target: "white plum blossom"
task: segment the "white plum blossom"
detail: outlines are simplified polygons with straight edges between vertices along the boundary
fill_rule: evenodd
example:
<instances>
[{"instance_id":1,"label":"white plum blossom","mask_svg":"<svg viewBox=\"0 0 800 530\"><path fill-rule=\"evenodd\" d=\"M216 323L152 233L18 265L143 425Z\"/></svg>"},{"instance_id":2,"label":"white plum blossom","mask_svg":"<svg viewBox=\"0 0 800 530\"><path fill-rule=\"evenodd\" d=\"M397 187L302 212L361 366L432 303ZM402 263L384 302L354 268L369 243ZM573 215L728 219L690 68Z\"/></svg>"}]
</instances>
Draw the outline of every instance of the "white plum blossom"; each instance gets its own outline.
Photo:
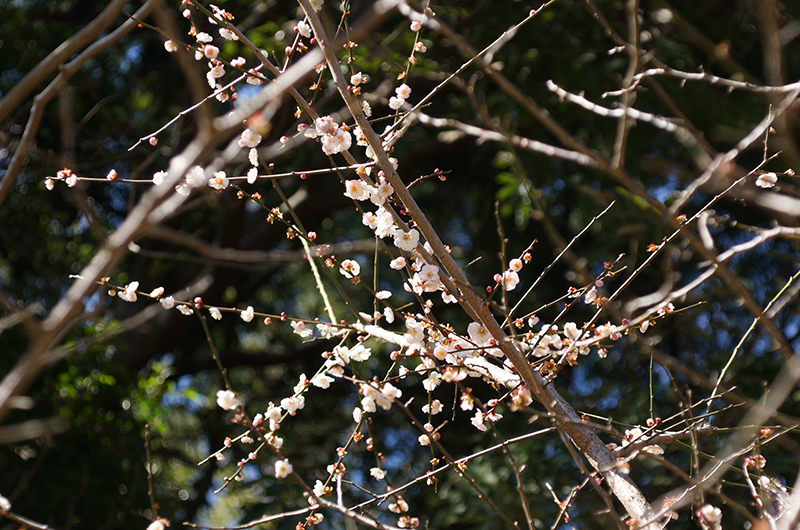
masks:
<instances>
[{"instance_id":1,"label":"white plum blossom","mask_svg":"<svg viewBox=\"0 0 800 530\"><path fill-rule=\"evenodd\" d=\"M378 291L375 295L376 299L380 300L384 300L389 298L393 294L389 291L385 290L380 290L382 291Z\"/></svg>"},{"instance_id":2,"label":"white plum blossom","mask_svg":"<svg viewBox=\"0 0 800 530\"><path fill-rule=\"evenodd\" d=\"M596 300L598 295L597 290L595 286L592 286L586 293L584 297L584 300L586 304L591 304Z\"/></svg>"},{"instance_id":3,"label":"white plum blossom","mask_svg":"<svg viewBox=\"0 0 800 530\"><path fill-rule=\"evenodd\" d=\"M344 195L354 200L361 201L367 200L370 196L370 191L368 186L361 180L347 180L345 183L346 190Z\"/></svg>"},{"instance_id":4,"label":"white plum blossom","mask_svg":"<svg viewBox=\"0 0 800 530\"><path fill-rule=\"evenodd\" d=\"M304 408L305 402L305 397L301 395L297 396L292 396L281 400L281 408L287 411L290 415L294 415L296 411Z\"/></svg>"},{"instance_id":5,"label":"white plum blossom","mask_svg":"<svg viewBox=\"0 0 800 530\"><path fill-rule=\"evenodd\" d=\"M375 188L370 189L370 201L379 206L383 204L391 196L394 191L393 187L386 181L384 177L381 177Z\"/></svg>"},{"instance_id":6,"label":"white plum blossom","mask_svg":"<svg viewBox=\"0 0 800 530\"><path fill-rule=\"evenodd\" d=\"M515 272L519 272L522 268L523 264L522 260L516 258L509 261L509 269Z\"/></svg>"},{"instance_id":7,"label":"white plum blossom","mask_svg":"<svg viewBox=\"0 0 800 530\"><path fill-rule=\"evenodd\" d=\"M252 306L248 306L247 308L240 313L240 318L245 322L250 322L253 320L254 316L254 309Z\"/></svg>"},{"instance_id":8,"label":"white plum blossom","mask_svg":"<svg viewBox=\"0 0 800 530\"><path fill-rule=\"evenodd\" d=\"M247 180L248 184L252 184L257 180L258 176L258 169L254 167L248 171L247 176Z\"/></svg>"},{"instance_id":9,"label":"white plum blossom","mask_svg":"<svg viewBox=\"0 0 800 530\"><path fill-rule=\"evenodd\" d=\"M394 96L389 98L389 107L393 110L399 110L402 106L405 101L404 99L397 97Z\"/></svg>"},{"instance_id":10,"label":"white plum blossom","mask_svg":"<svg viewBox=\"0 0 800 530\"><path fill-rule=\"evenodd\" d=\"M294 333L299 335L304 338L309 337L313 335L313 328L308 327L305 322L301 321L292 321L291 323Z\"/></svg>"},{"instance_id":11,"label":"white plum blossom","mask_svg":"<svg viewBox=\"0 0 800 530\"><path fill-rule=\"evenodd\" d=\"M216 394L216 401L219 407L220 407L224 410L235 410L242 405L241 401L237 398L235 392L228 390L219 390Z\"/></svg>"},{"instance_id":12,"label":"white plum blossom","mask_svg":"<svg viewBox=\"0 0 800 530\"><path fill-rule=\"evenodd\" d=\"M470 338L475 344L479 346L483 346L487 344L492 338L491 334L488 331L483 325L477 322L473 322L468 325L467 331Z\"/></svg>"},{"instance_id":13,"label":"white plum blossom","mask_svg":"<svg viewBox=\"0 0 800 530\"><path fill-rule=\"evenodd\" d=\"M310 383L314 386L320 388L325 389L329 388L330 384L335 381L335 379L324 374L325 373L320 373L315 375L315 376L311 378Z\"/></svg>"},{"instance_id":14,"label":"white plum blossom","mask_svg":"<svg viewBox=\"0 0 800 530\"><path fill-rule=\"evenodd\" d=\"M778 175L773 172L765 172L758 175L756 182L756 186L767 189L773 187L777 184L778 180Z\"/></svg>"},{"instance_id":15,"label":"white plum blossom","mask_svg":"<svg viewBox=\"0 0 800 530\"><path fill-rule=\"evenodd\" d=\"M354 278L360 274L360 265L354 260L347 259L342 261L340 267L339 272L347 278Z\"/></svg>"},{"instance_id":16,"label":"white plum blossom","mask_svg":"<svg viewBox=\"0 0 800 530\"><path fill-rule=\"evenodd\" d=\"M514 290L519 283L519 278L518 273L512 270L508 270L503 273L502 280L503 285L506 291L510 291Z\"/></svg>"},{"instance_id":17,"label":"white plum blossom","mask_svg":"<svg viewBox=\"0 0 800 530\"><path fill-rule=\"evenodd\" d=\"M76 186L78 181L78 177L74 174L70 174L65 180L66 184L71 188Z\"/></svg>"},{"instance_id":18,"label":"white plum blossom","mask_svg":"<svg viewBox=\"0 0 800 530\"><path fill-rule=\"evenodd\" d=\"M249 75L245 78L247 83L253 85L260 85L263 83L263 79L260 76L259 72L254 67L248 70Z\"/></svg>"},{"instance_id":19,"label":"white plum blossom","mask_svg":"<svg viewBox=\"0 0 800 530\"><path fill-rule=\"evenodd\" d=\"M410 27L411 31L418 32L422 29L422 25L420 21L412 21Z\"/></svg>"},{"instance_id":20,"label":"white plum blossom","mask_svg":"<svg viewBox=\"0 0 800 530\"><path fill-rule=\"evenodd\" d=\"M350 133L338 127L332 134L326 134L321 137L322 148L325 155L330 155L346 151L351 147L352 141L352 137Z\"/></svg>"},{"instance_id":21,"label":"white plum blossom","mask_svg":"<svg viewBox=\"0 0 800 530\"><path fill-rule=\"evenodd\" d=\"M149 296L152 298L158 298L162 296L164 292L165 291L163 287L157 287L150 292Z\"/></svg>"},{"instance_id":22,"label":"white plum blossom","mask_svg":"<svg viewBox=\"0 0 800 530\"><path fill-rule=\"evenodd\" d=\"M418 437L418 442L423 446L429 446L431 442L430 438L427 434L423 434Z\"/></svg>"},{"instance_id":23,"label":"white plum blossom","mask_svg":"<svg viewBox=\"0 0 800 530\"><path fill-rule=\"evenodd\" d=\"M411 229L407 232L399 231L394 235L394 243L396 247L409 252L415 249L419 242L419 232L415 229Z\"/></svg>"},{"instance_id":24,"label":"white plum blossom","mask_svg":"<svg viewBox=\"0 0 800 530\"><path fill-rule=\"evenodd\" d=\"M302 20L297 23L296 29L300 35L306 38L310 38L312 33L311 26L304 20Z\"/></svg>"},{"instance_id":25,"label":"white plum blossom","mask_svg":"<svg viewBox=\"0 0 800 530\"><path fill-rule=\"evenodd\" d=\"M723 527L721 525L722 513L719 508L709 504L706 504L698 510L698 513L705 521L712 530L719 530Z\"/></svg>"},{"instance_id":26,"label":"white plum blossom","mask_svg":"<svg viewBox=\"0 0 800 530\"><path fill-rule=\"evenodd\" d=\"M195 38L196 38L197 42L202 43L208 43L213 41L213 37L207 33L203 32L198 32Z\"/></svg>"},{"instance_id":27,"label":"white plum blossom","mask_svg":"<svg viewBox=\"0 0 800 530\"><path fill-rule=\"evenodd\" d=\"M316 11L320 11L324 2L324 0L309 0L309 3L314 10Z\"/></svg>"},{"instance_id":28,"label":"white plum blossom","mask_svg":"<svg viewBox=\"0 0 800 530\"><path fill-rule=\"evenodd\" d=\"M422 281L422 287L424 292L433 292L444 286L443 285L439 277L439 268L435 265L426 264L422 268L419 273L415 274L415 277Z\"/></svg>"},{"instance_id":29,"label":"white plum blossom","mask_svg":"<svg viewBox=\"0 0 800 530\"><path fill-rule=\"evenodd\" d=\"M398 230L395 224L391 213L382 207L380 207L376 212L376 224L375 233L377 237L384 238L393 235Z\"/></svg>"},{"instance_id":30,"label":"white plum blossom","mask_svg":"<svg viewBox=\"0 0 800 530\"><path fill-rule=\"evenodd\" d=\"M357 345L349 349L348 354L349 359L356 362L363 362L369 359L372 353L370 348L366 348L361 344L357 344Z\"/></svg>"},{"instance_id":31,"label":"white plum blossom","mask_svg":"<svg viewBox=\"0 0 800 530\"><path fill-rule=\"evenodd\" d=\"M290 475L293 471L293 467L291 463L287 459L284 459L276 461L275 466L275 476L280 479L285 478Z\"/></svg>"},{"instance_id":32,"label":"white plum blossom","mask_svg":"<svg viewBox=\"0 0 800 530\"><path fill-rule=\"evenodd\" d=\"M396 258L390 262L390 268L394 269L395 270L401 270L405 267L406 263L405 257L401 256L397 258Z\"/></svg>"},{"instance_id":33,"label":"white plum blossom","mask_svg":"<svg viewBox=\"0 0 800 530\"><path fill-rule=\"evenodd\" d=\"M231 65L234 67L240 68L246 64L246 60L242 57L240 56L230 61Z\"/></svg>"},{"instance_id":34,"label":"white plum blossom","mask_svg":"<svg viewBox=\"0 0 800 530\"><path fill-rule=\"evenodd\" d=\"M636 427L625 431L625 439L623 439L623 447L632 443L636 443L644 441L642 428ZM640 450L656 455L660 455L664 454L664 450L658 445L647 445Z\"/></svg>"},{"instance_id":35,"label":"white plum blossom","mask_svg":"<svg viewBox=\"0 0 800 530\"><path fill-rule=\"evenodd\" d=\"M164 42L164 47L167 52L172 53L176 52L178 49L178 44L171 40L168 40Z\"/></svg>"},{"instance_id":36,"label":"white plum blossom","mask_svg":"<svg viewBox=\"0 0 800 530\"><path fill-rule=\"evenodd\" d=\"M159 185L163 184L165 177L169 174L165 171L157 171L153 176L153 184L158 186Z\"/></svg>"},{"instance_id":37,"label":"white plum blossom","mask_svg":"<svg viewBox=\"0 0 800 530\"><path fill-rule=\"evenodd\" d=\"M426 391L430 392L434 390L441 382L441 376L438 372L432 371L424 381L423 379L423 386Z\"/></svg>"},{"instance_id":38,"label":"white plum blossom","mask_svg":"<svg viewBox=\"0 0 800 530\"><path fill-rule=\"evenodd\" d=\"M351 85L358 86L369 81L369 77L361 72L359 72L352 75L350 79Z\"/></svg>"},{"instance_id":39,"label":"white plum blossom","mask_svg":"<svg viewBox=\"0 0 800 530\"><path fill-rule=\"evenodd\" d=\"M224 38L225 40L234 41L238 40L238 36L232 31L225 28L220 28L219 31L220 36Z\"/></svg>"},{"instance_id":40,"label":"white plum blossom","mask_svg":"<svg viewBox=\"0 0 800 530\"><path fill-rule=\"evenodd\" d=\"M217 58L219 53L219 48L215 46L211 45L207 45L203 47L203 51L204 55L207 59L212 60Z\"/></svg>"},{"instance_id":41,"label":"white plum blossom","mask_svg":"<svg viewBox=\"0 0 800 530\"><path fill-rule=\"evenodd\" d=\"M137 299L137 294L136 292L139 286L139 282L133 282L125 286L124 290L118 292L118 296L123 300L129 302L135 302Z\"/></svg>"},{"instance_id":42,"label":"white plum blossom","mask_svg":"<svg viewBox=\"0 0 800 530\"><path fill-rule=\"evenodd\" d=\"M159 301L164 309L170 309L174 307L175 301L173 297L171 296L167 296L169 297L161 298Z\"/></svg>"},{"instance_id":43,"label":"white plum blossom","mask_svg":"<svg viewBox=\"0 0 800 530\"><path fill-rule=\"evenodd\" d=\"M184 196L188 196L191 192L191 188L184 182L182 182L175 186L175 191L180 195Z\"/></svg>"},{"instance_id":44,"label":"white plum blossom","mask_svg":"<svg viewBox=\"0 0 800 530\"><path fill-rule=\"evenodd\" d=\"M146 530L165 530L166 526L164 522L161 517L160 517L155 520L149 524ZM0 506L0 513L4 512L3 511L2 506ZM6 511L10 511L10 504L9 507Z\"/></svg>"},{"instance_id":45,"label":"white plum blossom","mask_svg":"<svg viewBox=\"0 0 800 530\"><path fill-rule=\"evenodd\" d=\"M216 171L213 177L208 180L208 185L214 189L221 190L227 188L229 184L229 181L224 171Z\"/></svg>"},{"instance_id":46,"label":"white plum blossom","mask_svg":"<svg viewBox=\"0 0 800 530\"><path fill-rule=\"evenodd\" d=\"M422 407L422 413L429 413L432 415L436 415L440 413L443 408L442 403L438 399L434 399L430 405L426 404Z\"/></svg>"},{"instance_id":47,"label":"white plum blossom","mask_svg":"<svg viewBox=\"0 0 800 530\"><path fill-rule=\"evenodd\" d=\"M384 479L386 474L385 471L377 467L374 467L370 469L370 473L375 479L379 481Z\"/></svg>"},{"instance_id":48,"label":"white plum blossom","mask_svg":"<svg viewBox=\"0 0 800 530\"><path fill-rule=\"evenodd\" d=\"M411 317L405 320L407 331L404 335L404 339L412 346L422 347L425 337L424 333L424 329L421 323Z\"/></svg>"},{"instance_id":49,"label":"white plum blossom","mask_svg":"<svg viewBox=\"0 0 800 530\"><path fill-rule=\"evenodd\" d=\"M326 493L326 489L324 483L320 480L316 480L315 484L313 488L313 492L315 496L320 497L324 495Z\"/></svg>"},{"instance_id":50,"label":"white plum blossom","mask_svg":"<svg viewBox=\"0 0 800 530\"><path fill-rule=\"evenodd\" d=\"M207 181L205 177L204 171L202 167L198 166L194 166L188 170L186 174L186 184L191 188L198 188L205 185Z\"/></svg>"},{"instance_id":51,"label":"white plum blossom","mask_svg":"<svg viewBox=\"0 0 800 530\"><path fill-rule=\"evenodd\" d=\"M478 409L475 414L470 420L473 426L479 430L484 432L488 430L487 426L484 423L484 416L482 410Z\"/></svg>"},{"instance_id":52,"label":"white plum blossom","mask_svg":"<svg viewBox=\"0 0 800 530\"><path fill-rule=\"evenodd\" d=\"M574 341L580 337L582 330L573 322L569 322L564 325L564 332L566 337Z\"/></svg>"},{"instance_id":53,"label":"white plum blossom","mask_svg":"<svg viewBox=\"0 0 800 530\"><path fill-rule=\"evenodd\" d=\"M255 132L248 128L244 131L242 133L238 143L240 147L254 148L258 146L262 139L261 135Z\"/></svg>"},{"instance_id":54,"label":"white plum blossom","mask_svg":"<svg viewBox=\"0 0 800 530\"><path fill-rule=\"evenodd\" d=\"M410 96L411 92L411 88L405 83L395 89L396 95L403 100L407 100Z\"/></svg>"},{"instance_id":55,"label":"white plum blossom","mask_svg":"<svg viewBox=\"0 0 800 530\"><path fill-rule=\"evenodd\" d=\"M219 309L215 307L211 307L210 309L209 307L209 312L212 318L216 320L221 320L222 316L222 315Z\"/></svg>"},{"instance_id":56,"label":"white plum blossom","mask_svg":"<svg viewBox=\"0 0 800 530\"><path fill-rule=\"evenodd\" d=\"M253 147L254 148L251 148L248 154L248 159L252 167L253 166L258 166L258 153L257 149Z\"/></svg>"}]
</instances>

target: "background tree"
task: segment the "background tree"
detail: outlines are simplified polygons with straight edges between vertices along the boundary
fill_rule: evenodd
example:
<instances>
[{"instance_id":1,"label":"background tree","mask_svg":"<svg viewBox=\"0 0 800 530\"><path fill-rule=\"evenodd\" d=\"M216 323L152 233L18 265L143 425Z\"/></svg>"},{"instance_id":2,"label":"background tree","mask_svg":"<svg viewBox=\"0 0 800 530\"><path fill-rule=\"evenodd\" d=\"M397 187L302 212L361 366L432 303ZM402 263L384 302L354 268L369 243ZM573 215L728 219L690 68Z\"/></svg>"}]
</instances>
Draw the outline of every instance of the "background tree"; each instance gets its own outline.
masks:
<instances>
[{"instance_id":1,"label":"background tree","mask_svg":"<svg viewBox=\"0 0 800 530\"><path fill-rule=\"evenodd\" d=\"M653 440L637 440L612 455L623 460L605 474L626 473L656 512L677 498L675 527L715 527L715 505L727 526L773 524L792 529L798 504L788 501L797 472L797 250L798 196L791 169L798 167L796 116L799 66L797 2L551 2L542 6L517 2L444 2L426 5L363 2L322 5L317 14L306 2L163 3L152 0L142 3L29 1L2 6L0 221L0 332L0 494L10 501L9 526L23 517L55 527L144 527L157 516L209 526L229 526L288 512L274 527L314 523L302 485L329 480L327 469L347 447L341 496L332 480L322 527L424 524L432 528L559 527L613 527L633 516L610 475L599 484L574 429L590 427L606 443L627 444L640 427ZM388 264L402 252L362 223L362 213L376 208L343 195L345 181L359 178L343 153L327 156L302 127L318 130L308 110L351 128L358 124L329 68L333 52L357 102L368 102L378 134L402 116L391 150L402 181L471 283L455 282L462 305L444 303L437 292L413 296ZM447 326L468 339L467 326L490 311L516 340L531 364L587 423L552 414L552 403L535 401L515 412L521 367L470 365L471 377L426 390L422 384L432 367L413 373ZM266 447L228 484L242 458L259 445L234 442L223 462L207 457L244 432L242 424L293 394L301 374L316 375L343 337L301 337L287 321L329 320L319 287L331 295L333 312L352 327L343 347L369 346L370 359L354 363L326 391L309 384L303 409L281 422L279 458ZM260 134L258 182L233 181L221 192L204 184L186 198L172 190L194 166L244 177L252 165L237 141L247 128ZM355 383L386 376L403 394L388 410L365 415L357 430L352 413L369 391ZM429 341L421 352L389 343L406 333L403 316L425 323ZM386 303L394 307L395 322L378 321L393 337L352 330ZM284 74L259 69L269 82L261 87L235 77L258 65L257 49ZM205 76L218 60L224 60L227 102L213 97ZM145 296L159 286L195 311L188 317ZM391 204L425 237L425 225L394 188ZM569 348L568 321L586 329L588 356ZM217 406L215 394L229 385L245 408L232 413ZM493 280L523 256L519 286ZM361 283L349 281L337 271L348 258L359 262ZM504 415L482 432L470 421L478 411ZM426 421L437 427L438 446L420 445ZM275 461L287 458L296 476L276 479ZM459 278L434 247L441 278ZM470 461L445 468L428 484L426 472L444 467L450 458ZM445 410L431 417L420 408L436 398ZM548 355L538 333L555 323ZM369 161L353 135L351 154L360 164ZM218 33L229 21L241 35L237 42ZM311 275L304 238L323 279ZM246 323L237 315L250 306L261 315ZM404 103L395 91L403 82L412 90ZM461 410L462 394L472 397L477 408ZM225 309L220 320L208 319L210 306ZM154 173L165 170L165 185L152 185ZM382 289L394 293L385 303L372 296ZM350 78L359 71L370 77L358 85ZM143 443L149 426L150 463Z\"/></svg>"}]
</instances>

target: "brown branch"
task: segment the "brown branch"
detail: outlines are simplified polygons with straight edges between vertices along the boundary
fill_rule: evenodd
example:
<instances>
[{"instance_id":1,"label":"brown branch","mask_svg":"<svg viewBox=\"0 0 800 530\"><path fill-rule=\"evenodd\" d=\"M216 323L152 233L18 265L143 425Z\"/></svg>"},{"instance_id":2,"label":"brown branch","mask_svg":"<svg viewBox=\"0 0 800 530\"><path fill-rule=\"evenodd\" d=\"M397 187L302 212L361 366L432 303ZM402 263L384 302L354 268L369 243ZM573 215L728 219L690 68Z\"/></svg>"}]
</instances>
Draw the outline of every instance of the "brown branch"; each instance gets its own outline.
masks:
<instances>
[{"instance_id":1,"label":"brown branch","mask_svg":"<svg viewBox=\"0 0 800 530\"><path fill-rule=\"evenodd\" d=\"M98 16L74 35L64 42L31 70L24 78L14 85L0 101L0 122L4 121L6 117L20 105L30 92L65 61L116 21L123 8L128 4L127 0L113 0L108 5Z\"/></svg>"},{"instance_id":2,"label":"brown branch","mask_svg":"<svg viewBox=\"0 0 800 530\"><path fill-rule=\"evenodd\" d=\"M58 76L39 94L35 97L32 109L22 137L6 172L0 184L0 204L2 204L21 170L28 155L29 150L37 133L47 105L69 78L74 74L90 59L113 45L138 26L133 20L128 20L111 33L95 42L74 59L61 67ZM135 13L138 18L145 18L155 6L158 0L148 0L148 2Z\"/></svg>"}]
</instances>

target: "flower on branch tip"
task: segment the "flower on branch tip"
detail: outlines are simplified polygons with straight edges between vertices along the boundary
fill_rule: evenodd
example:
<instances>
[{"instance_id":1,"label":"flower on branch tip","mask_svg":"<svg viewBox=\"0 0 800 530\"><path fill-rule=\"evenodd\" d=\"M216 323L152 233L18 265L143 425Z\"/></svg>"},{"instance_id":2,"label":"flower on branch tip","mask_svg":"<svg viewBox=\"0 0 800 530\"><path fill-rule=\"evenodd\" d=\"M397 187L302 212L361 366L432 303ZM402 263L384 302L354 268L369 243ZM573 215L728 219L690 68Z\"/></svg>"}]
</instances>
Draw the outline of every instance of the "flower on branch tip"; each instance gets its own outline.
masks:
<instances>
[{"instance_id":1,"label":"flower on branch tip","mask_svg":"<svg viewBox=\"0 0 800 530\"><path fill-rule=\"evenodd\" d=\"M241 401L237 398L235 392L228 390L219 390L216 394L216 399L218 406L225 410L235 410L242 405Z\"/></svg>"},{"instance_id":2,"label":"flower on branch tip","mask_svg":"<svg viewBox=\"0 0 800 530\"><path fill-rule=\"evenodd\" d=\"M778 180L778 175L773 172L765 172L758 175L756 182L756 186L767 189L773 187L777 184Z\"/></svg>"},{"instance_id":3,"label":"flower on branch tip","mask_svg":"<svg viewBox=\"0 0 800 530\"><path fill-rule=\"evenodd\" d=\"M412 21L410 27L411 31L417 32L421 30L422 29L422 25L420 21Z\"/></svg>"},{"instance_id":4,"label":"flower on branch tip","mask_svg":"<svg viewBox=\"0 0 800 530\"><path fill-rule=\"evenodd\" d=\"M178 44L171 40L168 40L164 42L164 47L167 52L172 53L176 52L178 49Z\"/></svg>"},{"instance_id":5,"label":"flower on branch tip","mask_svg":"<svg viewBox=\"0 0 800 530\"><path fill-rule=\"evenodd\" d=\"M300 20L296 26L295 29L299 34L306 38L310 38L312 34L311 26L304 20Z\"/></svg>"},{"instance_id":6,"label":"flower on branch tip","mask_svg":"<svg viewBox=\"0 0 800 530\"><path fill-rule=\"evenodd\" d=\"M276 461L275 466L275 474L276 478L285 478L290 475L293 471L293 467L291 463L287 459L284 459Z\"/></svg>"},{"instance_id":7,"label":"flower on branch tip","mask_svg":"<svg viewBox=\"0 0 800 530\"><path fill-rule=\"evenodd\" d=\"M250 322L253 320L254 316L254 309L252 306L248 306L247 308L240 313L240 318L245 322Z\"/></svg>"}]
</instances>

